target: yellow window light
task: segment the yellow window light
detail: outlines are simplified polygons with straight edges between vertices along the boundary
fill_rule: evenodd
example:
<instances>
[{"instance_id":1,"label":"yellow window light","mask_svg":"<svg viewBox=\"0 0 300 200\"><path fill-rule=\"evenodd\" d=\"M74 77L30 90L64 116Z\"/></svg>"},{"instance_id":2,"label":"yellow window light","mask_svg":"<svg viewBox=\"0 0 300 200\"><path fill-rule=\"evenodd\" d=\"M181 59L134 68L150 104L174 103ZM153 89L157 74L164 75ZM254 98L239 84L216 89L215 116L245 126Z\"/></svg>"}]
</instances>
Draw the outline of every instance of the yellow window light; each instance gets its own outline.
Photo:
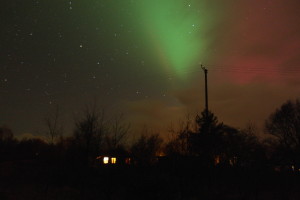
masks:
<instances>
[{"instance_id":1,"label":"yellow window light","mask_svg":"<svg viewBox=\"0 0 300 200\"><path fill-rule=\"evenodd\" d=\"M106 164L110 163L109 162L109 157L104 157L103 159L103 163Z\"/></svg>"},{"instance_id":2,"label":"yellow window light","mask_svg":"<svg viewBox=\"0 0 300 200\"><path fill-rule=\"evenodd\" d=\"M116 158L114 157L111 158L111 163L114 164L116 164Z\"/></svg>"}]
</instances>

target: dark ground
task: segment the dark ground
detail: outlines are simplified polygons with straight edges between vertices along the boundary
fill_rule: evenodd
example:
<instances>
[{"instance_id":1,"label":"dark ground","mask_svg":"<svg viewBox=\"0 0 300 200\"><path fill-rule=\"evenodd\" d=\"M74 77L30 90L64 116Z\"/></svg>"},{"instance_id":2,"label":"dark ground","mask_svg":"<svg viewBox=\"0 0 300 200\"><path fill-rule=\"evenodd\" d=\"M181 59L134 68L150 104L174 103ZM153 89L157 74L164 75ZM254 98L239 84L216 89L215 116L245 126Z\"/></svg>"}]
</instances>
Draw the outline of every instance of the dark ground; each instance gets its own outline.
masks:
<instances>
[{"instance_id":1,"label":"dark ground","mask_svg":"<svg viewBox=\"0 0 300 200\"><path fill-rule=\"evenodd\" d=\"M196 165L174 164L160 164L149 167L133 166L114 166L82 167L52 165L48 163L34 160L25 160L21 161L12 161L0 163L0 200L25 199L37 200L41 199L54 200L100 199L107 200L132 199L146 199L195 200L201 199L208 200L214 200L218 199L231 200L241 199L248 200L293 200L300 199L300 173L290 172L275 172L268 170L258 169L254 170L248 169L222 167L204 168Z\"/></svg>"}]
</instances>

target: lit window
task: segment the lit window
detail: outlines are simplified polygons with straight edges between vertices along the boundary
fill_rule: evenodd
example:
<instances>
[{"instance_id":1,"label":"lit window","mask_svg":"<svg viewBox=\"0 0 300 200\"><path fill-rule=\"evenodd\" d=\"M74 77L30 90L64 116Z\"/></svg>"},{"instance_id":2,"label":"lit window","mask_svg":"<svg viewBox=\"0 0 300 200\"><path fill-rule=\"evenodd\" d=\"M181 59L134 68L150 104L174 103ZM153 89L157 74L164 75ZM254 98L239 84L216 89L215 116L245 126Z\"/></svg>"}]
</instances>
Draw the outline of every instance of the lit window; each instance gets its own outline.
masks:
<instances>
[{"instance_id":1,"label":"lit window","mask_svg":"<svg viewBox=\"0 0 300 200\"><path fill-rule=\"evenodd\" d=\"M106 164L110 163L109 162L109 157L104 157L103 159L103 163Z\"/></svg>"},{"instance_id":2,"label":"lit window","mask_svg":"<svg viewBox=\"0 0 300 200\"><path fill-rule=\"evenodd\" d=\"M112 164L116 164L116 158L114 156L112 159L111 157L111 162Z\"/></svg>"}]
</instances>

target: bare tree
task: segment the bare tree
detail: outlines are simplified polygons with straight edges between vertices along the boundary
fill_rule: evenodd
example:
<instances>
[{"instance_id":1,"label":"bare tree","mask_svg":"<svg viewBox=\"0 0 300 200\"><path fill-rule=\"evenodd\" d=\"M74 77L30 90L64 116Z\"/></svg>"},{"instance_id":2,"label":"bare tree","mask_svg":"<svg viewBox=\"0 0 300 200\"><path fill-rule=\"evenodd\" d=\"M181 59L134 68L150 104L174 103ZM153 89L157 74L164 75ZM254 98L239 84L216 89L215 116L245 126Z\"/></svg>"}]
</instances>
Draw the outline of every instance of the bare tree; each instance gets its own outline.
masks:
<instances>
[{"instance_id":1,"label":"bare tree","mask_svg":"<svg viewBox=\"0 0 300 200\"><path fill-rule=\"evenodd\" d=\"M111 129L112 137L112 144L113 148L115 148L123 142L126 138L130 129L130 124L125 122L124 120L124 116L125 115L121 114L117 116L113 120Z\"/></svg>"},{"instance_id":2,"label":"bare tree","mask_svg":"<svg viewBox=\"0 0 300 200\"><path fill-rule=\"evenodd\" d=\"M249 136L257 136L258 132L258 128L256 124L250 121L246 124L246 125L241 131L245 134Z\"/></svg>"},{"instance_id":3,"label":"bare tree","mask_svg":"<svg viewBox=\"0 0 300 200\"><path fill-rule=\"evenodd\" d=\"M59 106L57 105L54 112L49 114L44 118L45 124L47 128L47 130L46 134L50 139L50 143L53 144L57 138L62 136L63 130L63 126L61 122L61 112Z\"/></svg>"},{"instance_id":4,"label":"bare tree","mask_svg":"<svg viewBox=\"0 0 300 200\"><path fill-rule=\"evenodd\" d=\"M149 133L147 128L144 128L142 135L139 137L137 141L133 143L130 150L134 158L139 164L143 165L152 164L155 160L155 159L159 152L160 152L163 141L159 135L157 134L153 134Z\"/></svg>"},{"instance_id":5,"label":"bare tree","mask_svg":"<svg viewBox=\"0 0 300 200\"><path fill-rule=\"evenodd\" d=\"M178 125L176 128L172 123L169 128L169 132L171 136L169 142L166 144L165 149L165 153L169 155L188 155L189 153L189 139L191 132L195 130L196 126L195 122L193 125L193 121L190 114L187 114L184 120L179 120Z\"/></svg>"},{"instance_id":6,"label":"bare tree","mask_svg":"<svg viewBox=\"0 0 300 200\"><path fill-rule=\"evenodd\" d=\"M75 122L76 128L74 132L74 136L76 145L81 149L82 149L83 157L86 161L87 162L91 159L93 159L99 154L101 150L101 146L105 132L107 131L106 123L104 115L104 111L102 110L97 109L96 105L90 107L87 106L83 114L83 117Z\"/></svg>"}]
</instances>

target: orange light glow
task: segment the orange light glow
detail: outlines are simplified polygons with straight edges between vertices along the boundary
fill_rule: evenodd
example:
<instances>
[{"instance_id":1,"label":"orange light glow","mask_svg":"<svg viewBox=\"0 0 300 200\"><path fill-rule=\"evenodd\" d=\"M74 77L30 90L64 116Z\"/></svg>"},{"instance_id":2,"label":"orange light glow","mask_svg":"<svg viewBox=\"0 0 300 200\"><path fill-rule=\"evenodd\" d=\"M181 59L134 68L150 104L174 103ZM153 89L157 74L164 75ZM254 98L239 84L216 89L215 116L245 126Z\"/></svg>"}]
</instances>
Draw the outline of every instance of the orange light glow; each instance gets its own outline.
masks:
<instances>
[{"instance_id":1,"label":"orange light glow","mask_svg":"<svg viewBox=\"0 0 300 200\"><path fill-rule=\"evenodd\" d=\"M218 154L217 156L215 156L214 164L216 165L220 164L221 158Z\"/></svg>"},{"instance_id":2,"label":"orange light glow","mask_svg":"<svg viewBox=\"0 0 300 200\"><path fill-rule=\"evenodd\" d=\"M130 163L131 165L131 159L130 158L126 158L125 161L125 163L129 165Z\"/></svg>"},{"instance_id":3,"label":"orange light glow","mask_svg":"<svg viewBox=\"0 0 300 200\"><path fill-rule=\"evenodd\" d=\"M111 158L111 163L114 164L116 164L116 158L114 157Z\"/></svg>"}]
</instances>

